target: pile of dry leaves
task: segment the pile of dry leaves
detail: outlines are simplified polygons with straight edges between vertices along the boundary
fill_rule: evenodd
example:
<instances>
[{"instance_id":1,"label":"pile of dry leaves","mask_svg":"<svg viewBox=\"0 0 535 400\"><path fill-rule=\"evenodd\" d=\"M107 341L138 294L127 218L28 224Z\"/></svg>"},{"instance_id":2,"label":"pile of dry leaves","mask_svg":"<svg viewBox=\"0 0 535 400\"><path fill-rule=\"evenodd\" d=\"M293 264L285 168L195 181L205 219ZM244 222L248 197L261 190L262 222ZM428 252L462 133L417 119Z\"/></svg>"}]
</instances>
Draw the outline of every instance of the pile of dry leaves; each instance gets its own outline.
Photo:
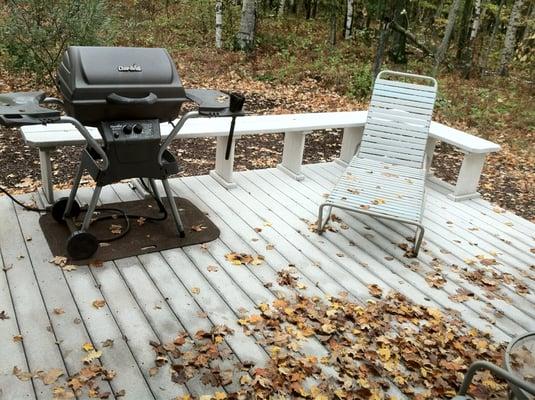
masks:
<instances>
[{"instance_id":1,"label":"pile of dry leaves","mask_svg":"<svg viewBox=\"0 0 535 400\"><path fill-rule=\"evenodd\" d=\"M60 378L64 376L64 371L59 368L53 368L47 371L42 370L31 372L26 372L15 366L12 372L20 381L27 381L31 379L39 379L46 385L53 385L51 390L53 399L64 400L72 399L82 397L86 397L94 399L109 399L112 395L108 385L104 382L113 380L116 375L115 371L103 367L99 362L102 352L95 349L91 343L84 343L82 347L86 355L82 360L83 366L80 370L71 376L67 377L64 382L60 382ZM113 394L116 398L124 396L127 392L124 390L120 390Z\"/></svg>"},{"instance_id":2,"label":"pile of dry leaves","mask_svg":"<svg viewBox=\"0 0 535 400\"><path fill-rule=\"evenodd\" d=\"M191 340L181 333L174 342L166 344L151 343L156 353L156 365L150 374L157 373L158 367L171 362L171 378L174 382L183 383L200 374L204 383L221 388L232 382L239 381L239 391L230 393L217 391L217 396L207 394L206 399L218 398L223 399L275 398L316 399L395 399L390 389L395 387L412 399L440 399L454 396L469 365L480 358L501 365L503 346L496 344L484 333L468 327L455 314L445 314L434 308L416 305L400 294L393 292L385 296L381 292L374 291L376 299L361 305L342 297L325 300L297 295L294 299L280 298L270 304L260 304L258 313L251 314L238 320L247 335L253 335L271 356L267 365L236 364L233 370L221 370L211 364L214 360L228 358L229 351L223 340L233 332L225 327L215 327L212 332L201 331ZM489 374L482 373L476 376L470 392L478 399L505 398L506 385L497 381ZM319 340L328 351L327 356L320 357L305 353L303 349L306 340ZM286 273L279 277L293 284L294 280Z\"/></svg>"}]
</instances>

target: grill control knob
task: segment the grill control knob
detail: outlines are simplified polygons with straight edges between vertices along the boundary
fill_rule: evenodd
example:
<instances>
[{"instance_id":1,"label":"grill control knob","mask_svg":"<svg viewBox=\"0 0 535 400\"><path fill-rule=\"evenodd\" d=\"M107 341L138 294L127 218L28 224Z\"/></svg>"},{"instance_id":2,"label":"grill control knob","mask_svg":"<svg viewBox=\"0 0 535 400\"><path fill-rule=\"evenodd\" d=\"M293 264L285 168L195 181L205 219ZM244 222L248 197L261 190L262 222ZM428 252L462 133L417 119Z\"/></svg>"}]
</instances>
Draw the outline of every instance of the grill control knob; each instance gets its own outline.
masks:
<instances>
[{"instance_id":1,"label":"grill control knob","mask_svg":"<svg viewBox=\"0 0 535 400\"><path fill-rule=\"evenodd\" d=\"M135 124L133 127L133 129L134 133L138 134L142 133L143 129L143 126L140 124Z\"/></svg>"},{"instance_id":2,"label":"grill control knob","mask_svg":"<svg viewBox=\"0 0 535 400\"><path fill-rule=\"evenodd\" d=\"M129 135L132 133L132 127L129 125L124 125L123 129L122 129L124 134Z\"/></svg>"}]
</instances>

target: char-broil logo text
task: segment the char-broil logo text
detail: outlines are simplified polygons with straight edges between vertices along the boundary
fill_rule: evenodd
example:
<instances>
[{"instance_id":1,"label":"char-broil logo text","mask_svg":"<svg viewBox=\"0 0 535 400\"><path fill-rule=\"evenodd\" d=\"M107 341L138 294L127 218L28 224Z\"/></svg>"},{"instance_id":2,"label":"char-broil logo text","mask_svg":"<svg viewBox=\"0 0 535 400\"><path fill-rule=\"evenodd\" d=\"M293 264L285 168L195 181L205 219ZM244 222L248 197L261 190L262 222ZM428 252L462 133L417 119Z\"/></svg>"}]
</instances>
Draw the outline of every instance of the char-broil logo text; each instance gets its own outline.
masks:
<instances>
[{"instance_id":1,"label":"char-broil logo text","mask_svg":"<svg viewBox=\"0 0 535 400\"><path fill-rule=\"evenodd\" d=\"M118 71L121 72L142 72L142 67L136 64L131 64L133 65L125 66L119 65L118 67Z\"/></svg>"}]
</instances>

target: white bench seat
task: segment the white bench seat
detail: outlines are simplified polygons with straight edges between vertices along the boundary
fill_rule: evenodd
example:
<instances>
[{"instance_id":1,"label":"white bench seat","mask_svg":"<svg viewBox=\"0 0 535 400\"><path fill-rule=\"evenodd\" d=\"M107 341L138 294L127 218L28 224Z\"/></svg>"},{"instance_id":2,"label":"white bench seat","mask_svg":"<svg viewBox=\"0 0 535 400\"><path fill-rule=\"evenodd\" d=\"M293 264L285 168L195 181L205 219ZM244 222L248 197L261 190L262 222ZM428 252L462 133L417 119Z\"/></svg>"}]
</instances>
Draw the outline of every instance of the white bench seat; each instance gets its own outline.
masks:
<instances>
[{"instance_id":1,"label":"white bench seat","mask_svg":"<svg viewBox=\"0 0 535 400\"><path fill-rule=\"evenodd\" d=\"M297 179L303 179L301 168L303 152L306 134L315 130L340 128L345 130L338 162L345 165L352 159L360 143L363 128L367 118L367 111L310 113L275 115L250 115L236 119L235 138L246 135L277 133L285 133L283 158L279 168ZM476 197L479 178L486 154L500 150L500 146L494 143L436 122L432 122L426 148L429 166L436 143L440 141L450 144L465 153L463 164L455 187L451 188L451 198L458 200ZM52 168L49 154L57 147L77 145L83 145L85 142L81 134L70 124L50 124L45 126L38 125L21 127L21 131L26 144L38 148L40 156L42 185L45 196L51 202L53 198ZM192 119L186 123L177 138L217 137L216 168L210 174L227 188L235 186L232 179L233 165L233 152L228 160L223 159L231 118L214 118L210 119ZM173 127L168 123L161 123L161 134L165 138ZM97 141L101 141L97 128L89 128L90 132Z\"/></svg>"}]
</instances>

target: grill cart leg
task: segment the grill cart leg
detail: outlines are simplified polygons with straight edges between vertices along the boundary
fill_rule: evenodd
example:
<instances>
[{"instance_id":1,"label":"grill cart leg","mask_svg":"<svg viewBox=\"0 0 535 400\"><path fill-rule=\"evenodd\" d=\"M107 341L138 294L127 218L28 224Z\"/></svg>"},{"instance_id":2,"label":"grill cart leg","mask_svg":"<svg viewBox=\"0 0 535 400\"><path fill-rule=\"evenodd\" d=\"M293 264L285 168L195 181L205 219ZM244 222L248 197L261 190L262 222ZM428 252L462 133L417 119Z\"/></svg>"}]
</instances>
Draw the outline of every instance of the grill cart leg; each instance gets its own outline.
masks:
<instances>
[{"instance_id":1,"label":"grill cart leg","mask_svg":"<svg viewBox=\"0 0 535 400\"><path fill-rule=\"evenodd\" d=\"M74 203L76 202L75 197L80 184L83 173L84 167L83 169L82 163L80 163L73 181L73 185L68 199L63 217L66 218L70 217L73 214L71 213Z\"/></svg>"},{"instance_id":2,"label":"grill cart leg","mask_svg":"<svg viewBox=\"0 0 535 400\"><path fill-rule=\"evenodd\" d=\"M103 186L97 185L94 190L91 200L89 204L82 224L81 231L87 231L91 222L91 219L96 207L97 203L99 199L102 188L102 187Z\"/></svg>"},{"instance_id":3,"label":"grill cart leg","mask_svg":"<svg viewBox=\"0 0 535 400\"><path fill-rule=\"evenodd\" d=\"M185 234L183 226L174 198L167 179L162 179L162 183L164 187L165 192L171 208L172 213L175 223L177 229L180 237L185 237Z\"/></svg>"},{"instance_id":4,"label":"grill cart leg","mask_svg":"<svg viewBox=\"0 0 535 400\"><path fill-rule=\"evenodd\" d=\"M154 196L154 198L161 201L157 187L154 179L149 179L149 186L153 196Z\"/></svg>"}]
</instances>

